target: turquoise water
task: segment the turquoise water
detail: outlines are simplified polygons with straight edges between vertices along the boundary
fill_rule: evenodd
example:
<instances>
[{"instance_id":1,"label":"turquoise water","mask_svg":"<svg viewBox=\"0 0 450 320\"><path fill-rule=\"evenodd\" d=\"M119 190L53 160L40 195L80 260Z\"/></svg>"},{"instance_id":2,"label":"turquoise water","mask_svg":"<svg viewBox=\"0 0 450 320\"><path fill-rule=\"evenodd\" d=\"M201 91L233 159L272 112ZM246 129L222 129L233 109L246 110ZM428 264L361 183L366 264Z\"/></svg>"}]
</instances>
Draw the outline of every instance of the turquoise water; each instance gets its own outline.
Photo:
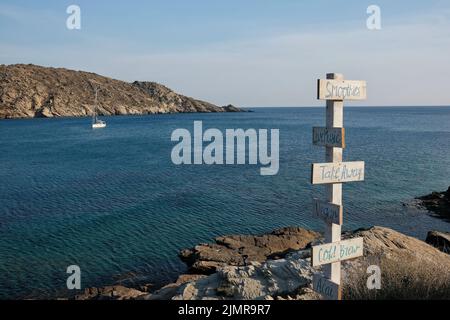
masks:
<instances>
[{"instance_id":1,"label":"turquoise water","mask_svg":"<svg viewBox=\"0 0 450 320\"><path fill-rule=\"evenodd\" d=\"M159 283L173 280L186 267L176 258L179 250L224 234L265 232L281 226L294 225L320 230L323 224L311 216L311 198L323 193L323 186L310 186L310 163L324 161L324 148L311 146L311 127L324 125L324 108L269 108L250 113L156 115L107 118L108 128L94 131L90 129L90 118L0 120L0 298L45 298L70 294L66 289L66 267L76 263L82 270L82 287L105 285L120 282ZM403 207L402 203L434 190L445 190L450 183L450 108L346 108L345 115L347 145L344 160L364 160L366 164L366 182L344 184L344 228L351 229L374 225L387 226L423 239L428 231L434 229L450 231L450 224L420 211ZM175 143L170 141L171 132L177 128L193 129L193 120L202 120L204 128L278 128L280 132L280 170L277 176L260 176L259 165L177 166L171 163L170 152Z\"/></svg>"}]
</instances>

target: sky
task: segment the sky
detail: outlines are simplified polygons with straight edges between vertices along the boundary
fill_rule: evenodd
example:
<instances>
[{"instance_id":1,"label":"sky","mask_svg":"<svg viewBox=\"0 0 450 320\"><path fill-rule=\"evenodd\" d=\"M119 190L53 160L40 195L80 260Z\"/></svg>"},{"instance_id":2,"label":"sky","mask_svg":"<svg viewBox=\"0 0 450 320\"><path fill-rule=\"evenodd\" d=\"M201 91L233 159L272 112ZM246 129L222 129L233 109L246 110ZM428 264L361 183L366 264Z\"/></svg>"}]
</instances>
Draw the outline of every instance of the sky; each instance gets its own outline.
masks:
<instances>
[{"instance_id":1,"label":"sky","mask_svg":"<svg viewBox=\"0 0 450 320\"><path fill-rule=\"evenodd\" d=\"M232 104L242 107L275 106L323 106L325 102L316 100L316 81L331 72L342 73L347 80L367 80L368 100L361 102L348 102L349 105L383 106L432 105L450 105L450 1L382 0L309 1L295 0L167 0L163 1L49 0L32 1L16 0L0 0L0 64L26 63L88 71L126 81L145 80L159 82L183 94L221 105ZM78 5L81 10L81 30L69 30L66 26L69 5ZM381 30L369 30L365 24L369 16L367 9L372 4L381 8Z\"/></svg>"}]
</instances>

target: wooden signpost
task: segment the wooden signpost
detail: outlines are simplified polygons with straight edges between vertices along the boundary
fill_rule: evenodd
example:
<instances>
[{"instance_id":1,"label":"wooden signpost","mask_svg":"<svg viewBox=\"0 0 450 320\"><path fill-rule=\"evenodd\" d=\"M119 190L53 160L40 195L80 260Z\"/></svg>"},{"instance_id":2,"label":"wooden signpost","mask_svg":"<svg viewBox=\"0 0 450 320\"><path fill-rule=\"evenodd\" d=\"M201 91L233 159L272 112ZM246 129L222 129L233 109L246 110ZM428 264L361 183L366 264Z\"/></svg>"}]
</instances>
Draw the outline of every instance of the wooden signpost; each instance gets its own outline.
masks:
<instances>
[{"instance_id":1,"label":"wooden signpost","mask_svg":"<svg viewBox=\"0 0 450 320\"><path fill-rule=\"evenodd\" d=\"M344 81L342 74L327 74L327 79L318 81L318 88L317 97L321 100L326 100L326 127L313 127L313 145L324 146L326 150L326 163L317 163L312 165L311 178L311 184L325 184L326 192L326 202L314 198L313 215L322 219L326 222L325 239L325 244L312 247L311 252L311 262L313 266L323 265L323 273L315 273L313 279L313 289L327 299L341 300L341 261L358 257L363 255L363 238L358 238L341 241L341 227L343 223L342 188L342 183L347 182L363 181L365 166L363 161L351 162L343 162L343 150L346 146L345 141L345 130L343 126L343 100L361 100L366 99L366 81Z\"/></svg>"}]
</instances>

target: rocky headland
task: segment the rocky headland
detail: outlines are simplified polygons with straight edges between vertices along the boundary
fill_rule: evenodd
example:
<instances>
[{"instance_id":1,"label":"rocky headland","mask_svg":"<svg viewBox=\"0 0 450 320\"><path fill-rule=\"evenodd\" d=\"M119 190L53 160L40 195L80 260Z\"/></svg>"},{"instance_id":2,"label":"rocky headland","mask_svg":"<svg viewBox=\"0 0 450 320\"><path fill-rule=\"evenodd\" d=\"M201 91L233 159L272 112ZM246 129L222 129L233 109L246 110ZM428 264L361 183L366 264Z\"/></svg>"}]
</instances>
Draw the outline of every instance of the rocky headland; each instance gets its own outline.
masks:
<instances>
[{"instance_id":1,"label":"rocky headland","mask_svg":"<svg viewBox=\"0 0 450 320\"><path fill-rule=\"evenodd\" d=\"M312 275L321 269L311 267L310 254L310 246L323 241L321 234L297 227L289 227L276 230L268 234L258 235L234 235L215 238L213 243L200 244L192 248L182 250L179 255L189 268L189 273L179 276L177 281L156 290L148 290L140 288L127 288L123 286L112 286L101 288L89 288L75 298L82 300L89 299L192 300L212 299L217 300L275 299L279 300L288 299L304 300L321 299L312 289ZM353 260L349 260L342 263L344 299L450 299L450 255L438 245L436 239L428 243L384 227L374 227L344 233L343 238L364 237L364 256ZM378 290L367 290L367 268L371 265L378 265L382 272L382 288Z\"/></svg>"},{"instance_id":2,"label":"rocky headland","mask_svg":"<svg viewBox=\"0 0 450 320\"><path fill-rule=\"evenodd\" d=\"M94 109L94 87L98 88L98 115L136 115L166 113L208 112L238 112L242 110L231 105L220 107L213 104L179 94L164 86L155 82L145 82L137 81L130 83L98 75L94 73L70 70L63 68L53 68L34 65L15 64L17 65L0 65L0 119L15 118L54 117L72 117L91 116Z\"/></svg>"}]
</instances>

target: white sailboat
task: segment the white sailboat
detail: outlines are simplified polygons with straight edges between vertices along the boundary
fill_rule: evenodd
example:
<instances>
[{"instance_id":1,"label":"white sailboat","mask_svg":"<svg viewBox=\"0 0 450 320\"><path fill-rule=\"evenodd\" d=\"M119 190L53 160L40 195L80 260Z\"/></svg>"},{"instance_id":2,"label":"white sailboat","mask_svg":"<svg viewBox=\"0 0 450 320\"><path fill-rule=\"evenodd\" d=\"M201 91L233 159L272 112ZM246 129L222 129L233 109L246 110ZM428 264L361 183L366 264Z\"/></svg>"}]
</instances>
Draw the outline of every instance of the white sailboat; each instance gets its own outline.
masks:
<instances>
[{"instance_id":1,"label":"white sailboat","mask_svg":"<svg viewBox=\"0 0 450 320\"><path fill-rule=\"evenodd\" d=\"M93 115L92 122L92 128L94 129L98 128L102 128L106 127L106 122L101 120L97 118L97 109L98 91L96 87L95 92L95 102Z\"/></svg>"}]
</instances>

